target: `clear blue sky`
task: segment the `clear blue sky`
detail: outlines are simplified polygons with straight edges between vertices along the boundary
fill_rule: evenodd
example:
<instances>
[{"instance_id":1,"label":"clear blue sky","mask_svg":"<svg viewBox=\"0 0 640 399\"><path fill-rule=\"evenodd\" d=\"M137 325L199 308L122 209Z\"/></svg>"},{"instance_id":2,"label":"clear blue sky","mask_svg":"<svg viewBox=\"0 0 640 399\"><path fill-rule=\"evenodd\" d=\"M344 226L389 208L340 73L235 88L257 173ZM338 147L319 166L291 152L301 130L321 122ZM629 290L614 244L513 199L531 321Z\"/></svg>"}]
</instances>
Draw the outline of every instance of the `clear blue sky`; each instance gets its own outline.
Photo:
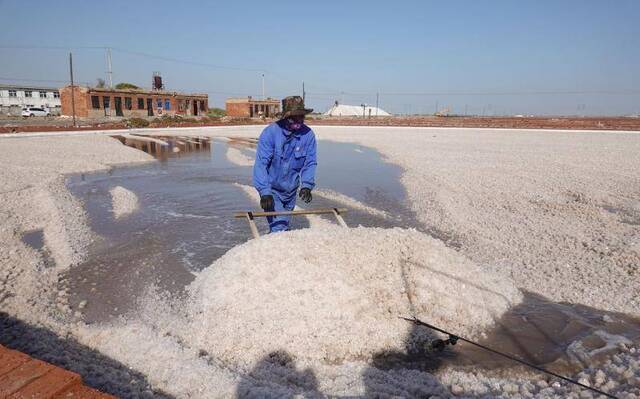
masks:
<instances>
[{"instance_id":1,"label":"clear blue sky","mask_svg":"<svg viewBox=\"0 0 640 399\"><path fill-rule=\"evenodd\" d=\"M73 48L76 80L94 83L97 77L105 78L105 50L80 47L113 47L113 82L130 82L149 87L152 71L160 71L168 89L209 92L212 104L221 106L228 95L261 95L261 71L265 70L267 95L279 97L300 92L303 79L306 83L309 105L324 111L334 100L342 98L347 104L375 103L375 93L380 91L380 106L396 113L432 113L436 105L452 107L454 112L484 113L563 114L640 114L640 0L592 1L588 0L508 1L231 1L220 2L132 1L22 1L0 0L0 78L63 80L68 79L67 48ZM205 65L186 64L128 53L123 50L171 58ZM6 46L35 46L64 47L60 49L6 48ZM582 94L496 94L494 93L577 92ZM212 64L235 69L216 68Z\"/></svg>"}]
</instances>

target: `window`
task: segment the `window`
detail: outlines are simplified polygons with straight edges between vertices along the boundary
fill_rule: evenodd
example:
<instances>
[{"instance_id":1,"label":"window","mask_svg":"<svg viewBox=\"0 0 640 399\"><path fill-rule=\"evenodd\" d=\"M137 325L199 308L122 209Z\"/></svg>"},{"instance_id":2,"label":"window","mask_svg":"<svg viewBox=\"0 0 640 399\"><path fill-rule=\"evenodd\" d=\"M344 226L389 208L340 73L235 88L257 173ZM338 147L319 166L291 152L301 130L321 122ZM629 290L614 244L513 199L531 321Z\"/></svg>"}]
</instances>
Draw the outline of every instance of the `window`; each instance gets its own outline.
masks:
<instances>
[{"instance_id":1,"label":"window","mask_svg":"<svg viewBox=\"0 0 640 399\"><path fill-rule=\"evenodd\" d=\"M105 109L110 108L110 97L106 96L104 96L103 99L103 105Z\"/></svg>"},{"instance_id":2,"label":"window","mask_svg":"<svg viewBox=\"0 0 640 399\"><path fill-rule=\"evenodd\" d=\"M132 109L132 101L131 97L125 97L125 109L130 110Z\"/></svg>"},{"instance_id":3,"label":"window","mask_svg":"<svg viewBox=\"0 0 640 399\"><path fill-rule=\"evenodd\" d=\"M200 111L205 111L205 103L204 101L200 101Z\"/></svg>"},{"instance_id":4,"label":"window","mask_svg":"<svg viewBox=\"0 0 640 399\"><path fill-rule=\"evenodd\" d=\"M39 91L39 97L42 98L46 98L46 93L47 95L46 91Z\"/></svg>"},{"instance_id":5,"label":"window","mask_svg":"<svg viewBox=\"0 0 640 399\"><path fill-rule=\"evenodd\" d=\"M162 109L162 99L157 99L156 102L157 108Z\"/></svg>"},{"instance_id":6,"label":"window","mask_svg":"<svg viewBox=\"0 0 640 399\"><path fill-rule=\"evenodd\" d=\"M141 110L144 109L144 99L142 98L138 98L137 101L137 108Z\"/></svg>"},{"instance_id":7,"label":"window","mask_svg":"<svg viewBox=\"0 0 640 399\"><path fill-rule=\"evenodd\" d=\"M166 110L170 110L170 101L169 99L165 99L165 104L164 102L165 106L164 109Z\"/></svg>"},{"instance_id":8,"label":"window","mask_svg":"<svg viewBox=\"0 0 640 399\"><path fill-rule=\"evenodd\" d=\"M16 90L9 90L9 97L17 97L17 93Z\"/></svg>"},{"instance_id":9,"label":"window","mask_svg":"<svg viewBox=\"0 0 640 399\"><path fill-rule=\"evenodd\" d=\"M60 93L58 91L54 91L56 92L53 92L54 98L60 98Z\"/></svg>"},{"instance_id":10,"label":"window","mask_svg":"<svg viewBox=\"0 0 640 399\"><path fill-rule=\"evenodd\" d=\"M24 91L25 97L32 97L32 91L28 90L26 90Z\"/></svg>"},{"instance_id":11,"label":"window","mask_svg":"<svg viewBox=\"0 0 640 399\"><path fill-rule=\"evenodd\" d=\"M100 107L99 96L91 96L92 108L95 109L99 109Z\"/></svg>"}]
</instances>

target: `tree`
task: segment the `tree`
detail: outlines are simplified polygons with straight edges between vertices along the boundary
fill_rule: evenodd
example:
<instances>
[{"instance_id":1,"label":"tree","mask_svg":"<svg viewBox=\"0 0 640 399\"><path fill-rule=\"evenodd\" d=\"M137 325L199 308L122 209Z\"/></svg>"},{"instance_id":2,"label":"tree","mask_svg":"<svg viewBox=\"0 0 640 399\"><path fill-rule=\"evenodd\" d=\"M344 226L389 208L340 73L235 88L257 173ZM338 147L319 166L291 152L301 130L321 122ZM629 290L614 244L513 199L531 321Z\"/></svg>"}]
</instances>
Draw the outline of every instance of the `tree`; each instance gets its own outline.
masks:
<instances>
[{"instance_id":1,"label":"tree","mask_svg":"<svg viewBox=\"0 0 640 399\"><path fill-rule=\"evenodd\" d=\"M141 88L131 83L121 82L123 83L119 83L114 87L117 89L139 89Z\"/></svg>"},{"instance_id":2,"label":"tree","mask_svg":"<svg viewBox=\"0 0 640 399\"><path fill-rule=\"evenodd\" d=\"M100 78L96 78L97 82L96 87L99 88L103 88L105 87L105 83L104 79Z\"/></svg>"}]
</instances>

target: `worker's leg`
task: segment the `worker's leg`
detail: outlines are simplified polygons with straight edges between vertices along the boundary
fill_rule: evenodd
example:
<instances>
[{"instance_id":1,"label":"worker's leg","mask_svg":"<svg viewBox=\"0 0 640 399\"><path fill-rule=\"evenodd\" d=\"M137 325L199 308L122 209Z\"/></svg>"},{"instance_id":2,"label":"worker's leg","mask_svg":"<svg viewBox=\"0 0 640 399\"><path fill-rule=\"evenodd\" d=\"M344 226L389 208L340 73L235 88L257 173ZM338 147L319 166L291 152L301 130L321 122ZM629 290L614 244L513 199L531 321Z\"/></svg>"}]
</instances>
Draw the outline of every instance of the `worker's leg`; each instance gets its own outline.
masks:
<instances>
[{"instance_id":1,"label":"worker's leg","mask_svg":"<svg viewBox=\"0 0 640 399\"><path fill-rule=\"evenodd\" d=\"M270 228L270 232L276 232L285 231L289 230L289 223L291 217L287 215L283 215L281 216L267 217L269 224ZM274 193L274 205L275 211L290 211L294 209L295 205L295 195L291 201L291 199L281 195Z\"/></svg>"}]
</instances>

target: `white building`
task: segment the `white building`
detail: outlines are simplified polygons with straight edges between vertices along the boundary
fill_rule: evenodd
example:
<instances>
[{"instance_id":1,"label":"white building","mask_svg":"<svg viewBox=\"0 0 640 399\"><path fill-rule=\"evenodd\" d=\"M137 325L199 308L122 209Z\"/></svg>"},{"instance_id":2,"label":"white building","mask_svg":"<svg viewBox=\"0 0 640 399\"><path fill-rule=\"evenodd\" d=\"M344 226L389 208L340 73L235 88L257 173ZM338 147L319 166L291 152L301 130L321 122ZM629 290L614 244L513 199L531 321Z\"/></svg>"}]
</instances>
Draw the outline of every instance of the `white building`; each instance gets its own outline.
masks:
<instances>
[{"instance_id":1,"label":"white building","mask_svg":"<svg viewBox=\"0 0 640 399\"><path fill-rule=\"evenodd\" d=\"M0 84L0 114L20 115L21 111L23 107L39 107L48 108L52 114L59 114L61 107L60 94L58 88L17 85L4 85Z\"/></svg>"},{"instance_id":2,"label":"white building","mask_svg":"<svg viewBox=\"0 0 640 399\"><path fill-rule=\"evenodd\" d=\"M346 116L365 117L388 116L392 116L388 112L376 107L365 105L350 105L340 104L336 101L334 105L326 112L323 114L326 116Z\"/></svg>"}]
</instances>

